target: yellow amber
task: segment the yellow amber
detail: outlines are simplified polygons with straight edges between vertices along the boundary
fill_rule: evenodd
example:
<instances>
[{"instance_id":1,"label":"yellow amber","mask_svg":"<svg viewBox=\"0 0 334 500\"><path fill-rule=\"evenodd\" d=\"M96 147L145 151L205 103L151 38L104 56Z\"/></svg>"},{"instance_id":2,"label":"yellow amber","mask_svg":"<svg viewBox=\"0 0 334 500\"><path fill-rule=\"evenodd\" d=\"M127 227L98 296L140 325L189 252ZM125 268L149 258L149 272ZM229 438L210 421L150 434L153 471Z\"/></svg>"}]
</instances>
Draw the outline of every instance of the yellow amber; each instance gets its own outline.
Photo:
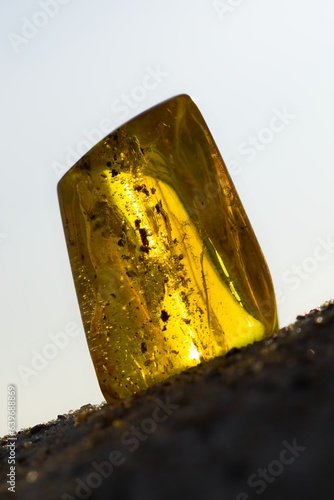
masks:
<instances>
[{"instance_id":1,"label":"yellow amber","mask_svg":"<svg viewBox=\"0 0 334 500\"><path fill-rule=\"evenodd\" d=\"M102 392L108 402L131 395L190 367L272 334L277 328L276 304L270 274L255 235L214 141L202 116L190 97L181 95L164 102L139 115L102 140L68 171L59 182L58 191L63 223L74 280L90 351Z\"/></svg>"}]
</instances>

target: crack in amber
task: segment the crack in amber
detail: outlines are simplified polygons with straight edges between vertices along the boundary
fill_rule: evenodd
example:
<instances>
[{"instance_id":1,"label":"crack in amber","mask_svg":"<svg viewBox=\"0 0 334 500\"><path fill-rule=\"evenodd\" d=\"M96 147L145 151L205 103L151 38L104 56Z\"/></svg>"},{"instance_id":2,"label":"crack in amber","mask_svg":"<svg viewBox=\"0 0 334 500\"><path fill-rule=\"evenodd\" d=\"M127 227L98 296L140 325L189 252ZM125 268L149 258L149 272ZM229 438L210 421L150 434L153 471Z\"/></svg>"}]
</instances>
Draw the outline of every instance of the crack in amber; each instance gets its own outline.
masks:
<instances>
[{"instance_id":1,"label":"crack in amber","mask_svg":"<svg viewBox=\"0 0 334 500\"><path fill-rule=\"evenodd\" d=\"M71 265L88 344L102 392L108 402L131 395L190 367L272 334L277 328L276 304L270 275L262 253L250 224L218 150L199 110L188 96L181 95L159 104L130 121L101 141L64 175L57 188Z\"/></svg>"}]
</instances>

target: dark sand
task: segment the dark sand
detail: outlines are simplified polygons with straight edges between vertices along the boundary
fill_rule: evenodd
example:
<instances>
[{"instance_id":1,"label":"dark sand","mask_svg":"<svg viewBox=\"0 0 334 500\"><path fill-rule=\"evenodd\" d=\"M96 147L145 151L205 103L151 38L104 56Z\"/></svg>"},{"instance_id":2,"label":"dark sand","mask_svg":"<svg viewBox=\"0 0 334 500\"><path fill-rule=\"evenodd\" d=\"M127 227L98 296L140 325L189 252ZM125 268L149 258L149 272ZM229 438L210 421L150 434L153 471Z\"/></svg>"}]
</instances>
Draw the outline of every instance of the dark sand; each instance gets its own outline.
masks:
<instances>
[{"instance_id":1,"label":"dark sand","mask_svg":"<svg viewBox=\"0 0 334 500\"><path fill-rule=\"evenodd\" d=\"M16 494L7 492L6 482L8 449L6 436L1 439L0 498L17 498L26 500L79 498L128 500L219 500L274 499L311 500L333 498L334 464L334 303L328 303L303 317L298 317L296 323L280 330L277 335L192 369L131 399L125 400L117 406L105 405L95 407L88 405L67 415L62 415L47 424L40 424L17 433ZM98 474L96 469L101 462L105 462ZM77 492L78 482L79 477L83 482Z\"/></svg>"}]
</instances>

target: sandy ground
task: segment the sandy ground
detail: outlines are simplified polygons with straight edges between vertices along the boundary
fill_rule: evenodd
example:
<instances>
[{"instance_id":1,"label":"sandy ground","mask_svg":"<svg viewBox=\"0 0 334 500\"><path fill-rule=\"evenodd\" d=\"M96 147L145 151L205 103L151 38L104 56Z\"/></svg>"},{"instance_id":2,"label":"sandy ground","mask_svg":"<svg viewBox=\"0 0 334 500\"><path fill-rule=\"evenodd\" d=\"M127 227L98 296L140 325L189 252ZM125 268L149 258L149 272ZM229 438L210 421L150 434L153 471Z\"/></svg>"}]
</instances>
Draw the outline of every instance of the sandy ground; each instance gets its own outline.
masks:
<instances>
[{"instance_id":1,"label":"sandy ground","mask_svg":"<svg viewBox=\"0 0 334 500\"><path fill-rule=\"evenodd\" d=\"M6 479L8 450L6 437L1 439L0 458L0 498L51 499L182 500L216 500L283 499L306 500L333 498L334 460L334 303L330 302L302 317L298 317L296 323L280 330L277 335L192 369L131 399L124 400L116 406L106 405L95 407L88 405L67 415L60 415L53 421L17 433L16 460L16 495L7 491Z\"/></svg>"}]
</instances>

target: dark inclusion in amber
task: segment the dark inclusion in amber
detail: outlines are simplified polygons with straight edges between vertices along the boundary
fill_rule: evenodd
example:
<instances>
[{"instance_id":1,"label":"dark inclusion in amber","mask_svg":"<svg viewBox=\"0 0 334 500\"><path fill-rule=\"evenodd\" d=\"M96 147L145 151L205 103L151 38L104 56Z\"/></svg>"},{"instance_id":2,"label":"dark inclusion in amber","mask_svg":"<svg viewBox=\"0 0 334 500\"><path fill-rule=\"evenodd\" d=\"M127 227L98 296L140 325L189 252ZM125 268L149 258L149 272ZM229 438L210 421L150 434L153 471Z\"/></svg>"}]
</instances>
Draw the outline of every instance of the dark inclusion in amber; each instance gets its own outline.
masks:
<instances>
[{"instance_id":1,"label":"dark inclusion in amber","mask_svg":"<svg viewBox=\"0 0 334 500\"><path fill-rule=\"evenodd\" d=\"M59 183L58 190L62 216L72 270L89 348L103 394L108 402L131 395L192 366L272 334L277 328L276 304L270 274L257 240L218 150L199 110L188 96L180 95L149 109L103 139L67 172Z\"/></svg>"}]
</instances>

